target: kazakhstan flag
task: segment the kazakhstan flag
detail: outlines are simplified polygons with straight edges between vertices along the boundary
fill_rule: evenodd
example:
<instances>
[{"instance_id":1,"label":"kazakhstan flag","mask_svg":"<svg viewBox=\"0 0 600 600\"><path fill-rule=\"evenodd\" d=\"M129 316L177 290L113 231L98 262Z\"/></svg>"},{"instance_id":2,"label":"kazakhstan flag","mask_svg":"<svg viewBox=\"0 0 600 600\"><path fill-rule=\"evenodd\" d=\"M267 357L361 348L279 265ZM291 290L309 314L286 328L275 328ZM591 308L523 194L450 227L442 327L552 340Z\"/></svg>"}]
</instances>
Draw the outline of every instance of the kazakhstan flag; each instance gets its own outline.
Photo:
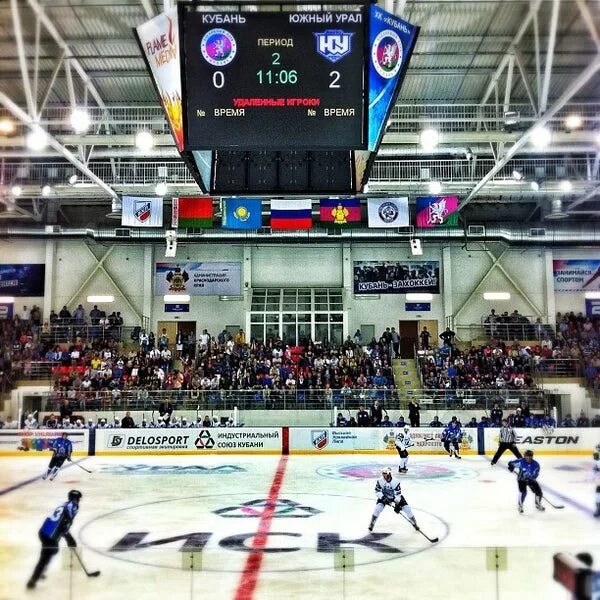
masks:
<instances>
[{"instance_id":1,"label":"kazakhstan flag","mask_svg":"<svg viewBox=\"0 0 600 600\"><path fill-rule=\"evenodd\" d=\"M244 198L223 198L222 223L222 227L228 229L238 229L253 230L260 229L262 225L261 211L262 203L260 199Z\"/></svg>"}]
</instances>

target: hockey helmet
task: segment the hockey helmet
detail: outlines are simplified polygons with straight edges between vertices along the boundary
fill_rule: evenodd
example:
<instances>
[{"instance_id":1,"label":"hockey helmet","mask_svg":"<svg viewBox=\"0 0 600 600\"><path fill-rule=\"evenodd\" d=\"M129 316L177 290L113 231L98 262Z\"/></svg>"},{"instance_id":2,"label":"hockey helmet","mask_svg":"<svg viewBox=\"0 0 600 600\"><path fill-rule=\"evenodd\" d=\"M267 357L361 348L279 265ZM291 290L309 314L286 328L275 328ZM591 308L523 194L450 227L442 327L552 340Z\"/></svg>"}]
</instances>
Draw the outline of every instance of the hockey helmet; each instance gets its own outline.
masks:
<instances>
[{"instance_id":1,"label":"hockey helmet","mask_svg":"<svg viewBox=\"0 0 600 600\"><path fill-rule=\"evenodd\" d=\"M411 431L410 430L410 426L409 424L405 424L403 428L405 432Z\"/></svg>"},{"instance_id":2,"label":"hockey helmet","mask_svg":"<svg viewBox=\"0 0 600 600\"><path fill-rule=\"evenodd\" d=\"M390 468L388 467L384 467L381 472L384 479L386 479L386 481L390 481L392 477L392 472Z\"/></svg>"},{"instance_id":3,"label":"hockey helmet","mask_svg":"<svg viewBox=\"0 0 600 600\"><path fill-rule=\"evenodd\" d=\"M534 454L533 450L529 450L531 449L527 450L526 450L524 454L525 457L533 457L534 455Z\"/></svg>"},{"instance_id":4,"label":"hockey helmet","mask_svg":"<svg viewBox=\"0 0 600 600\"><path fill-rule=\"evenodd\" d=\"M75 500L79 501L82 497L82 493L79 491L74 489L69 491L68 496L68 500L71 501Z\"/></svg>"}]
</instances>

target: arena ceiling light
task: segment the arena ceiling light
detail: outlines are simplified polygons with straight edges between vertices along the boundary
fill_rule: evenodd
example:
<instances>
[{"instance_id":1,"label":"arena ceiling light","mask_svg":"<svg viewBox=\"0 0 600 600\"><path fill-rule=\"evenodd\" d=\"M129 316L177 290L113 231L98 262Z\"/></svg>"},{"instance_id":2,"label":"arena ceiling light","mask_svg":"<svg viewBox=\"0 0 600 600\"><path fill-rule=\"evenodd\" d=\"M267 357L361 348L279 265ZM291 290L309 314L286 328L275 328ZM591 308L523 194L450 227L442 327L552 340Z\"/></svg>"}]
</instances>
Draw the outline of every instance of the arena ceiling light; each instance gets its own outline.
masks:
<instances>
[{"instance_id":1,"label":"arena ceiling light","mask_svg":"<svg viewBox=\"0 0 600 600\"><path fill-rule=\"evenodd\" d=\"M585 299L600 299L600 291L586 291L584 295Z\"/></svg>"},{"instance_id":2,"label":"arena ceiling light","mask_svg":"<svg viewBox=\"0 0 600 600\"><path fill-rule=\"evenodd\" d=\"M135 144L137 149L143 152L148 152L153 148L154 144L154 136L150 131L146 130L141 130L136 134L135 139Z\"/></svg>"},{"instance_id":3,"label":"arena ceiling light","mask_svg":"<svg viewBox=\"0 0 600 600\"><path fill-rule=\"evenodd\" d=\"M75 185L75 184L77 181L78 177L76 173L74 173L69 177L68 182L71 185Z\"/></svg>"},{"instance_id":4,"label":"arena ceiling light","mask_svg":"<svg viewBox=\"0 0 600 600\"><path fill-rule=\"evenodd\" d=\"M72 112L70 118L70 122L71 126L75 133L80 134L85 133L89 129L91 122L90 116L87 110L83 108L75 108Z\"/></svg>"},{"instance_id":5,"label":"arena ceiling light","mask_svg":"<svg viewBox=\"0 0 600 600\"><path fill-rule=\"evenodd\" d=\"M90 295L85 299L89 303L110 303L114 302L114 296L110 295Z\"/></svg>"},{"instance_id":6,"label":"arena ceiling light","mask_svg":"<svg viewBox=\"0 0 600 600\"><path fill-rule=\"evenodd\" d=\"M10 191L11 195L15 197L19 197L21 196L23 191L21 186L16 184L11 187Z\"/></svg>"},{"instance_id":7,"label":"arena ceiling light","mask_svg":"<svg viewBox=\"0 0 600 600\"><path fill-rule=\"evenodd\" d=\"M41 193L43 197L47 197L51 195L52 189L50 185L46 184L41 189Z\"/></svg>"},{"instance_id":8,"label":"arena ceiling light","mask_svg":"<svg viewBox=\"0 0 600 600\"><path fill-rule=\"evenodd\" d=\"M184 303L190 301L190 295L184 294L169 294L163 296L164 302L167 303Z\"/></svg>"},{"instance_id":9,"label":"arena ceiling light","mask_svg":"<svg viewBox=\"0 0 600 600\"><path fill-rule=\"evenodd\" d=\"M436 129L432 128L427 128L421 132L420 137L420 144L423 149L428 150L434 150L438 146L439 142L439 133Z\"/></svg>"},{"instance_id":10,"label":"arena ceiling light","mask_svg":"<svg viewBox=\"0 0 600 600\"><path fill-rule=\"evenodd\" d=\"M573 189L573 186L570 180L562 180L559 185L560 190L564 193L571 193Z\"/></svg>"},{"instance_id":11,"label":"arena ceiling light","mask_svg":"<svg viewBox=\"0 0 600 600\"><path fill-rule=\"evenodd\" d=\"M507 292L485 292L482 297L486 300L510 300L511 295Z\"/></svg>"},{"instance_id":12,"label":"arena ceiling light","mask_svg":"<svg viewBox=\"0 0 600 600\"><path fill-rule=\"evenodd\" d=\"M429 184L429 193L435 195L440 194L442 190L442 186L441 182L437 181L431 181Z\"/></svg>"},{"instance_id":13,"label":"arena ceiling light","mask_svg":"<svg viewBox=\"0 0 600 600\"><path fill-rule=\"evenodd\" d=\"M582 127L583 122L582 117L578 114L571 114L566 117L565 122L565 126L570 130L578 129Z\"/></svg>"},{"instance_id":14,"label":"arena ceiling light","mask_svg":"<svg viewBox=\"0 0 600 600\"><path fill-rule=\"evenodd\" d=\"M13 135L16 131L16 126L15 122L11 119L7 117L0 118L0 135L4 135L8 136Z\"/></svg>"},{"instance_id":15,"label":"arena ceiling light","mask_svg":"<svg viewBox=\"0 0 600 600\"><path fill-rule=\"evenodd\" d=\"M533 129L530 137L530 141L533 146L539 149L549 146L552 140L552 134L551 130L544 126L540 126Z\"/></svg>"},{"instance_id":16,"label":"arena ceiling light","mask_svg":"<svg viewBox=\"0 0 600 600\"><path fill-rule=\"evenodd\" d=\"M522 172L516 169L513 169L512 174L513 179L516 181L520 181L523 179L523 175Z\"/></svg>"},{"instance_id":17,"label":"arena ceiling light","mask_svg":"<svg viewBox=\"0 0 600 600\"><path fill-rule=\"evenodd\" d=\"M427 293L406 293L406 301L411 302L430 302L433 298L433 294Z\"/></svg>"},{"instance_id":18,"label":"arena ceiling light","mask_svg":"<svg viewBox=\"0 0 600 600\"><path fill-rule=\"evenodd\" d=\"M0 296L0 303L7 304L14 304L15 300L15 298L14 297L4 296Z\"/></svg>"},{"instance_id":19,"label":"arena ceiling light","mask_svg":"<svg viewBox=\"0 0 600 600\"><path fill-rule=\"evenodd\" d=\"M39 151L43 150L47 147L48 143L48 137L46 133L42 130L37 128L29 132L26 136L25 140L27 148L33 151Z\"/></svg>"},{"instance_id":20,"label":"arena ceiling light","mask_svg":"<svg viewBox=\"0 0 600 600\"><path fill-rule=\"evenodd\" d=\"M532 181L530 184L531 189L535 192L537 192L539 191L541 187L541 183L539 181L535 180L536 181Z\"/></svg>"},{"instance_id":21,"label":"arena ceiling light","mask_svg":"<svg viewBox=\"0 0 600 600\"><path fill-rule=\"evenodd\" d=\"M158 182L155 187L155 192L157 196L163 196L167 193L168 189L167 184L164 182Z\"/></svg>"}]
</instances>

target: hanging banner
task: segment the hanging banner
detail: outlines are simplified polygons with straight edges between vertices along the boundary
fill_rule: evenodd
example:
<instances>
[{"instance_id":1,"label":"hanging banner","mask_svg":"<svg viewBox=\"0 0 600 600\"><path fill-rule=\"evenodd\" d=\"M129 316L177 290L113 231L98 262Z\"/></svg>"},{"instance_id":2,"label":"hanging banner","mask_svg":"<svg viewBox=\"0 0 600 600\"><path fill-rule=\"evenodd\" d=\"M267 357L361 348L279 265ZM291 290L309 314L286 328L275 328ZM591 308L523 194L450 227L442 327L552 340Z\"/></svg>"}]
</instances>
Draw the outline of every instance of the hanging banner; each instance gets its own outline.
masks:
<instances>
[{"instance_id":1,"label":"hanging banner","mask_svg":"<svg viewBox=\"0 0 600 600\"><path fill-rule=\"evenodd\" d=\"M435 261L403 262L383 262L372 261L368 262L354 262L354 294L400 294L410 292L439 293L439 262Z\"/></svg>"},{"instance_id":2,"label":"hanging banner","mask_svg":"<svg viewBox=\"0 0 600 600\"><path fill-rule=\"evenodd\" d=\"M196 296L218 296L222 295L235 296L241 295L241 263L231 262L223 262L215 263L203 262L191 263L156 263L155 280L155 295L160 296L175 293L183 293Z\"/></svg>"},{"instance_id":3,"label":"hanging banner","mask_svg":"<svg viewBox=\"0 0 600 600\"><path fill-rule=\"evenodd\" d=\"M45 270L45 264L0 264L0 296L31 297L40 297L44 295Z\"/></svg>"},{"instance_id":4,"label":"hanging banner","mask_svg":"<svg viewBox=\"0 0 600 600\"><path fill-rule=\"evenodd\" d=\"M553 260L554 292L589 291L600 291L600 260L589 259L581 260Z\"/></svg>"},{"instance_id":5,"label":"hanging banner","mask_svg":"<svg viewBox=\"0 0 600 600\"><path fill-rule=\"evenodd\" d=\"M377 150L384 133L384 129L401 87L403 77L407 69L418 34L419 28L383 10L375 4L370 4L369 46L370 53L369 68L369 106L368 149L372 151Z\"/></svg>"},{"instance_id":6,"label":"hanging banner","mask_svg":"<svg viewBox=\"0 0 600 600\"><path fill-rule=\"evenodd\" d=\"M454 196L428 196L416 198L416 227L423 228L445 227L458 225L458 216L457 212L458 206L458 197Z\"/></svg>"},{"instance_id":7,"label":"hanging banner","mask_svg":"<svg viewBox=\"0 0 600 600\"><path fill-rule=\"evenodd\" d=\"M11 303L0 303L0 320L7 319L12 319L13 317L13 304Z\"/></svg>"},{"instance_id":8,"label":"hanging banner","mask_svg":"<svg viewBox=\"0 0 600 600\"><path fill-rule=\"evenodd\" d=\"M163 223L163 201L162 197L145 197L123 196L122 201L122 216L121 223L123 226L136 227L162 227Z\"/></svg>"},{"instance_id":9,"label":"hanging banner","mask_svg":"<svg viewBox=\"0 0 600 600\"><path fill-rule=\"evenodd\" d=\"M183 149L183 128L179 44L179 38L177 6L170 10L157 16L136 28L137 37L149 70L162 103L178 149L181 153Z\"/></svg>"},{"instance_id":10,"label":"hanging banner","mask_svg":"<svg viewBox=\"0 0 600 600\"><path fill-rule=\"evenodd\" d=\"M409 226L408 197L400 198L368 198L368 228L386 228L405 227Z\"/></svg>"}]
</instances>

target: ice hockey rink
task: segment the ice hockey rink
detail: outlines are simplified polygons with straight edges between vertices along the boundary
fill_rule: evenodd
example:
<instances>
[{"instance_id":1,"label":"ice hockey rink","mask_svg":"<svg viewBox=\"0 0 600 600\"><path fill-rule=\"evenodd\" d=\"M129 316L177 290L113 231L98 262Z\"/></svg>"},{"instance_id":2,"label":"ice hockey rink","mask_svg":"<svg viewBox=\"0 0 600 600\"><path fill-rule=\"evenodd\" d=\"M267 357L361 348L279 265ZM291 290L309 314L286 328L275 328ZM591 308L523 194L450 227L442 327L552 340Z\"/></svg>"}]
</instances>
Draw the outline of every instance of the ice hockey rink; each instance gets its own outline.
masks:
<instances>
[{"instance_id":1,"label":"ice hockey rink","mask_svg":"<svg viewBox=\"0 0 600 600\"><path fill-rule=\"evenodd\" d=\"M374 484L382 466L397 467L393 454L333 456L173 456L91 457L79 462L94 473L89 474L71 464L53 482L41 480L48 456L0 460L2 483L0 502L3 575L0 580L1 599L61 597L91 600L152 598L285 599L324 597L335 598L452 598L475 599L570 598L566 590L552 580L553 554L588 551L600 562L600 520L593 518L595 484L600 483L586 457L540 457L542 468L540 480L549 499L565 508L537 512L530 493L523 516L516 512L516 478L506 470L507 456L495 468L482 456L464 456L461 461L443 456L411 456L408 474L401 476L404 494L424 532L440 541L433 545L387 507L370 535L367 528L374 504ZM64 500L72 487L83 491L80 512L72 529L88 570L102 570L99 578L87 578L66 548L51 564L46 577L35 590L26 592L25 584L39 555L38 528L45 517Z\"/></svg>"}]
</instances>

